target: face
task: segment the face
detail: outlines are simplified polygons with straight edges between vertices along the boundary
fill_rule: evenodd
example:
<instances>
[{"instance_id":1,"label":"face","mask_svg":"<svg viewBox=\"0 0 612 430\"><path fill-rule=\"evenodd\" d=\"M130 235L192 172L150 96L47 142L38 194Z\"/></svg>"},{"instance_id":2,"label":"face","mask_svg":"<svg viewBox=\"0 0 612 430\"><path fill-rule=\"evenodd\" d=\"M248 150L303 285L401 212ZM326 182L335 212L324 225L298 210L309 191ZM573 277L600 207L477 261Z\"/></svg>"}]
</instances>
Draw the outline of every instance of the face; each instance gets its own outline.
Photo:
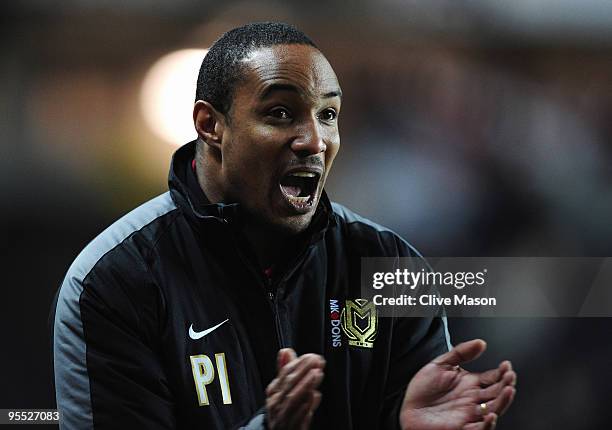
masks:
<instances>
[{"instance_id":1,"label":"face","mask_svg":"<svg viewBox=\"0 0 612 430\"><path fill-rule=\"evenodd\" d=\"M322 54L314 47L299 45L280 45L253 51L244 61L244 80L237 85L221 140L221 186L225 201L240 202L251 216L275 230L289 234L296 234L308 227L318 204L324 184L340 145L338 126L341 98L339 83L331 66Z\"/></svg>"}]
</instances>

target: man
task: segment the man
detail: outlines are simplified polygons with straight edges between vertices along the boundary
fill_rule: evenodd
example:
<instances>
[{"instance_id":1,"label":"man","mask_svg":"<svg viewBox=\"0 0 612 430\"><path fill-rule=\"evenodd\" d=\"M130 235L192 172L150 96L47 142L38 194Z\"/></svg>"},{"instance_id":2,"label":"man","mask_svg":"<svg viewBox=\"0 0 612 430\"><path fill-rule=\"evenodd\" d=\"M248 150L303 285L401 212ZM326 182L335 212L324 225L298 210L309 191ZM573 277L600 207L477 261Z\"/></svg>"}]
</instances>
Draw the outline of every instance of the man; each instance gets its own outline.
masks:
<instances>
[{"instance_id":1,"label":"man","mask_svg":"<svg viewBox=\"0 0 612 430\"><path fill-rule=\"evenodd\" d=\"M322 189L339 147L338 119L342 95L334 70L310 39L293 27L276 23L258 23L231 30L212 46L201 67L193 116L198 139L180 148L173 157L169 180L170 192L153 199L116 222L87 246L70 268L58 295L54 327L54 359L57 400L64 428L272 428L331 428L490 429L513 399L515 376L508 362L481 374L467 372L458 366L479 356L486 347L479 339L459 345L449 352L445 320L438 318L377 318L375 313L359 313L367 305L360 297L360 258L370 256L412 257L417 267L425 267L421 257L396 234L330 202ZM366 341L349 340L359 331L344 313L349 309L367 319L374 332Z\"/></svg>"}]
</instances>

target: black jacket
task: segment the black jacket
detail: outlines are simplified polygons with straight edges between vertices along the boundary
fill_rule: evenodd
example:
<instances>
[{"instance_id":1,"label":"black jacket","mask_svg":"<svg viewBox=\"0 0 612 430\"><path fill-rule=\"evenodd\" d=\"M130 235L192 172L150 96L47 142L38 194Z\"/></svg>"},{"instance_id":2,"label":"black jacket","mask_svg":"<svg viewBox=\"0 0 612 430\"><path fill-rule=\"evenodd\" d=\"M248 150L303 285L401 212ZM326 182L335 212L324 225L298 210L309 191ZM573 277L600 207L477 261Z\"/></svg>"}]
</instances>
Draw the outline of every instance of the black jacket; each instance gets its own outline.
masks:
<instances>
[{"instance_id":1,"label":"black jacket","mask_svg":"<svg viewBox=\"0 0 612 430\"><path fill-rule=\"evenodd\" d=\"M310 228L296 240L296 250L268 279L256 265L240 234L240 207L236 204L209 204L190 183L190 166L195 146L192 141L174 154L169 180L170 191L142 205L110 226L86 247L71 266L58 293L54 319L53 348L57 404L64 428L183 428L226 429L244 426L263 428L265 388L274 377L277 351L282 347L292 347L300 354L311 352L323 355L327 361L320 406L314 416L312 428L397 428L399 408L406 385L417 370L434 357L448 350L446 322L438 318L376 318L360 300L360 258L371 256L412 256L417 267L425 264L420 256L396 234L322 198ZM371 324L366 338L355 340L351 322L341 310L361 313L358 324Z\"/></svg>"}]
</instances>

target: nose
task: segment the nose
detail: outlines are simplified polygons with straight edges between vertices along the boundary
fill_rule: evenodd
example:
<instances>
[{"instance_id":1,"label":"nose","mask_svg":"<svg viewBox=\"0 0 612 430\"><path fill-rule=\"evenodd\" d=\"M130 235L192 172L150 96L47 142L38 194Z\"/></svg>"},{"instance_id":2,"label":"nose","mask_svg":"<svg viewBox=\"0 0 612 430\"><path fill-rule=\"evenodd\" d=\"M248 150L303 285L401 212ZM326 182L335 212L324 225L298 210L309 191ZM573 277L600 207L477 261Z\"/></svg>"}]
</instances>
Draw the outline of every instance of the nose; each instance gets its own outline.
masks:
<instances>
[{"instance_id":1,"label":"nose","mask_svg":"<svg viewBox=\"0 0 612 430\"><path fill-rule=\"evenodd\" d=\"M326 151L327 147L324 141L321 127L316 119L312 120L312 119L301 127L297 136L291 143L291 148L298 156L303 157L311 155L315 155Z\"/></svg>"}]
</instances>

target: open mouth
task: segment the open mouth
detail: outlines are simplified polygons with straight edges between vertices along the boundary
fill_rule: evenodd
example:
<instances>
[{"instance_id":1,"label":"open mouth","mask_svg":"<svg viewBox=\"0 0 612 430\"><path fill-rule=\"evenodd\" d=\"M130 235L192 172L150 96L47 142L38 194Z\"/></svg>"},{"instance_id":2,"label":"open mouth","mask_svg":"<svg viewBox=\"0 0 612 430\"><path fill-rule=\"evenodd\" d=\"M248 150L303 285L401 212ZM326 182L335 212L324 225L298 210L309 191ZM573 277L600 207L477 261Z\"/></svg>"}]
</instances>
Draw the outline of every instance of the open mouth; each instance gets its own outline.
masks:
<instances>
[{"instance_id":1,"label":"open mouth","mask_svg":"<svg viewBox=\"0 0 612 430\"><path fill-rule=\"evenodd\" d=\"M290 205L297 210L301 212L307 211L312 207L315 197L321 175L318 172L304 171L294 171L287 174L280 179L280 186L282 193Z\"/></svg>"}]
</instances>

